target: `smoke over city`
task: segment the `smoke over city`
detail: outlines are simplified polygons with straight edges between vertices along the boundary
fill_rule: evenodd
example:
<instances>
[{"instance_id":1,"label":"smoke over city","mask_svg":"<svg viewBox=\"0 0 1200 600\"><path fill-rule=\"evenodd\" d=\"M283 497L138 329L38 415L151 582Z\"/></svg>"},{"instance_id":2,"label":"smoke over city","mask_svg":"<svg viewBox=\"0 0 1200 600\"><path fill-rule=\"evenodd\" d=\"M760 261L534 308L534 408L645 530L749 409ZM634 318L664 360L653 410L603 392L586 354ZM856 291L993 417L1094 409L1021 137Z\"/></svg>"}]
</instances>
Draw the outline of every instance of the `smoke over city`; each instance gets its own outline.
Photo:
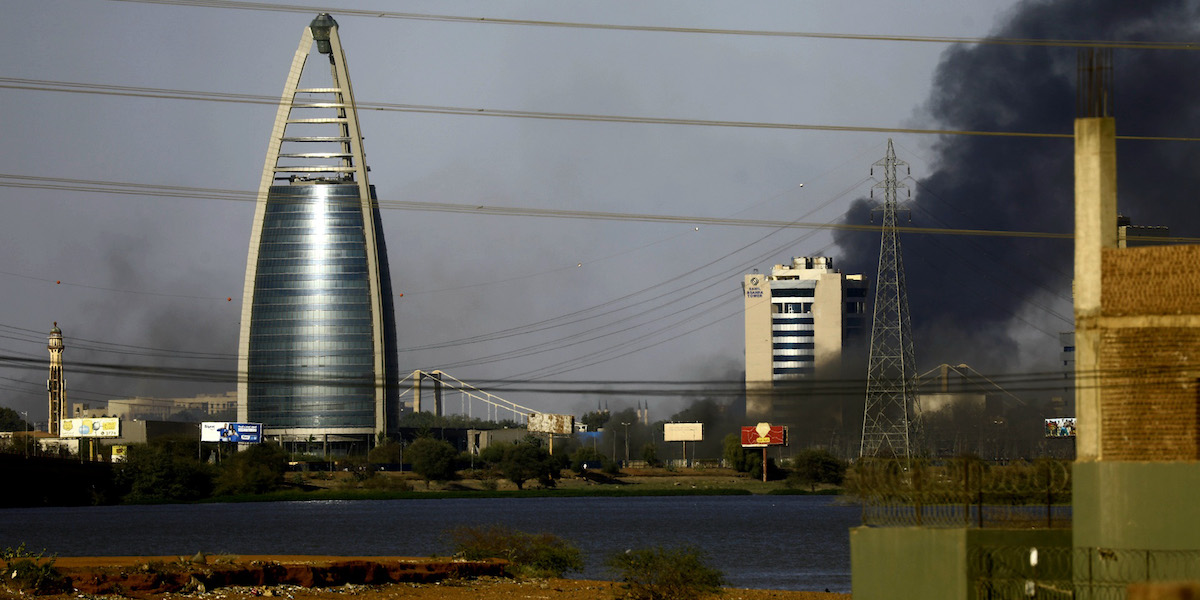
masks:
<instances>
[{"instance_id":1,"label":"smoke over city","mask_svg":"<svg viewBox=\"0 0 1200 600\"><path fill-rule=\"evenodd\" d=\"M906 234L901 237L919 370L941 363L968 363L982 371L1036 372L1054 370L1059 332L1072 330L1070 296L1072 249L1070 240ZM1073 144L1067 139L947 135L938 140L926 156L898 147L897 154L912 165L911 202L900 206L910 209L913 227L1068 233L1073 227ZM1071 133L1075 108L1076 48L1017 45L956 46L943 53L928 100L919 110L915 125L950 130L1046 133ZM1166 0L1132 3L1119 0L1024 1L992 34L1000 38L1177 42L1197 39L1200 27L1200 1ZM1196 137L1200 132L1200 106L1194 101L1200 91L1200 52L1175 50L1114 49L1115 113L1118 136ZM1136 225L1169 225L1172 236L1197 236L1200 207L1194 195L1200 181L1200 146L1186 142L1123 140L1117 143L1119 211ZM879 235L839 232L840 266L849 272L876 273ZM846 216L846 223L863 224L882 197L877 189L875 201L858 200Z\"/></svg>"}]
</instances>

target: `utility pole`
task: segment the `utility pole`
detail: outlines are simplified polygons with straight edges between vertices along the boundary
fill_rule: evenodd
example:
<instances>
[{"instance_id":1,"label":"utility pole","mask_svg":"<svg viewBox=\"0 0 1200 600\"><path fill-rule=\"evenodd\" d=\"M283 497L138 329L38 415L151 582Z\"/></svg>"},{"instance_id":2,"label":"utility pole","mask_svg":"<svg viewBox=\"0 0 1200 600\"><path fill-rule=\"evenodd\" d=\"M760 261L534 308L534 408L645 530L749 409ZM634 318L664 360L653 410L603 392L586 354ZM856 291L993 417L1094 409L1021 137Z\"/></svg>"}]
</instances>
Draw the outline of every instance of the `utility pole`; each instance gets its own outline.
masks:
<instances>
[{"instance_id":1,"label":"utility pole","mask_svg":"<svg viewBox=\"0 0 1200 600\"><path fill-rule=\"evenodd\" d=\"M915 358L903 264L896 222L897 204L897 190L907 187L896 178L897 166L909 166L896 158L891 138L889 139L885 158L875 163L884 170L883 180L873 187L883 189L883 219L868 369L867 389L860 452L860 457L886 456L909 459L919 451L920 409L916 393Z\"/></svg>"},{"instance_id":2,"label":"utility pole","mask_svg":"<svg viewBox=\"0 0 1200 600\"><path fill-rule=\"evenodd\" d=\"M629 448L628 427L632 423L624 422L622 424L625 428L624 444L625 446L625 465L627 468L629 461Z\"/></svg>"}]
</instances>

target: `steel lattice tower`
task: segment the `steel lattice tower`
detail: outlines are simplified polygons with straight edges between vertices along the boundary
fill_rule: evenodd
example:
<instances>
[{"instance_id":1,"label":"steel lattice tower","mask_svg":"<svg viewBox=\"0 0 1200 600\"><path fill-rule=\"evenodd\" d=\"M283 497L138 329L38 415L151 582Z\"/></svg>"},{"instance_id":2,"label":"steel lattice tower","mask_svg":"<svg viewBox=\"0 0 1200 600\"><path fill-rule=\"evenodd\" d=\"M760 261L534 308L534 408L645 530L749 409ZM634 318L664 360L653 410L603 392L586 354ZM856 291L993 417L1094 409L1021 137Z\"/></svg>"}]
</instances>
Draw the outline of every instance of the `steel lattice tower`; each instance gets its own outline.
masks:
<instances>
[{"instance_id":1,"label":"steel lattice tower","mask_svg":"<svg viewBox=\"0 0 1200 600\"><path fill-rule=\"evenodd\" d=\"M889 139L885 158L873 164L883 168L885 178L873 187L884 191L882 232L868 369L867 389L860 456L888 456L909 458L915 453L920 427L920 410L915 388L916 370L904 271L896 223L897 205L897 190L907 187L896 178L897 167L908 165L896 158L891 138Z\"/></svg>"}]
</instances>

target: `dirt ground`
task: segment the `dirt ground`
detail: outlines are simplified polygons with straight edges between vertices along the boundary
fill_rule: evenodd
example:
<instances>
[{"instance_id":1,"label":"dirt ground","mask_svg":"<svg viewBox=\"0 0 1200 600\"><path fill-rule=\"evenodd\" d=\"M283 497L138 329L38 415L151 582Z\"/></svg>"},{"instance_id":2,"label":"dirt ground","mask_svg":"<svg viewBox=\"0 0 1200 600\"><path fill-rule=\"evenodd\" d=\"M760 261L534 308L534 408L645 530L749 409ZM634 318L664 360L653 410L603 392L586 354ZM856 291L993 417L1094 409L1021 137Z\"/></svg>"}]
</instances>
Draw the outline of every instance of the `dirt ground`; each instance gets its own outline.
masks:
<instances>
[{"instance_id":1,"label":"dirt ground","mask_svg":"<svg viewBox=\"0 0 1200 600\"><path fill-rule=\"evenodd\" d=\"M191 566L175 557L165 557L176 562L168 566L162 557L66 557L57 559L55 566L68 575L99 575L110 578L131 577L127 583L102 592L76 590L71 593L36 597L45 600L119 600L123 599L240 600L268 597L292 600L376 600L408 599L417 600L611 600L619 596L620 586L614 582L565 579L517 580L489 575L460 577L450 576L437 581L372 584L347 583L327 586L319 584L309 587L291 584L221 586L207 589L171 592L133 589L132 580L144 577L148 564L163 570L188 569L194 573L254 565L284 566L293 571L307 567L326 569L340 565L356 565L359 570L364 562L391 566L394 580L396 563L404 563L404 569L419 573L444 573L447 568L445 561L392 557L208 557L207 562ZM769 590L751 590L728 588L722 595L723 600L849 600L850 594ZM0 589L0 600L31 599L31 593L4 587ZM486 572L485 564L474 572Z\"/></svg>"},{"instance_id":2,"label":"dirt ground","mask_svg":"<svg viewBox=\"0 0 1200 600\"><path fill-rule=\"evenodd\" d=\"M379 585L345 585L334 588L316 588L310 589L292 586L250 587L243 586L218 589L203 593L173 593L142 595L90 595L77 593L37 597L43 600L121 600L125 598L153 598L187 600L250 600L266 597L285 598L291 600L395 600L614 600L616 591L614 582L558 579L519 581L486 577L472 580L453 580L441 583L423 584L402 583ZM850 594L798 591L747 590L729 588L720 596L724 600L850 600ZM11 594L0 596L6 599L29 600L31 596Z\"/></svg>"}]
</instances>

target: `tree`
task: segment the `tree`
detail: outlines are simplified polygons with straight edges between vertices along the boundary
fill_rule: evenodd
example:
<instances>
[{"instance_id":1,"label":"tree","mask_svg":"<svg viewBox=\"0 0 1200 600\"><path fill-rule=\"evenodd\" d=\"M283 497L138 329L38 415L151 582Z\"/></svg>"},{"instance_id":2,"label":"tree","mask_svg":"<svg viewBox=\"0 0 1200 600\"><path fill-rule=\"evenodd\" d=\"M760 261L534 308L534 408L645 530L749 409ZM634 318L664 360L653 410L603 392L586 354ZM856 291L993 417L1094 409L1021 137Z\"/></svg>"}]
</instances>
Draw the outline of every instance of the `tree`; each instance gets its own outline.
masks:
<instances>
[{"instance_id":1,"label":"tree","mask_svg":"<svg viewBox=\"0 0 1200 600\"><path fill-rule=\"evenodd\" d=\"M379 464L398 464L402 462L403 448L400 442L389 440L372 448L368 454L368 459L370 463Z\"/></svg>"},{"instance_id":2,"label":"tree","mask_svg":"<svg viewBox=\"0 0 1200 600\"><path fill-rule=\"evenodd\" d=\"M428 488L430 481L448 481L453 479L457 476L456 463L458 452L449 442L428 437L423 437L417 439L407 447L406 454L414 472L423 478Z\"/></svg>"},{"instance_id":3,"label":"tree","mask_svg":"<svg viewBox=\"0 0 1200 600\"><path fill-rule=\"evenodd\" d=\"M13 432L25 431L31 428L27 422L20 417L20 413L8 407L0 407L0 431Z\"/></svg>"},{"instance_id":4,"label":"tree","mask_svg":"<svg viewBox=\"0 0 1200 600\"><path fill-rule=\"evenodd\" d=\"M810 449L799 452L793 459L794 475L802 484L809 485L813 492L818 484L840 485L844 480L847 467L845 463L824 449Z\"/></svg>"},{"instance_id":5,"label":"tree","mask_svg":"<svg viewBox=\"0 0 1200 600\"><path fill-rule=\"evenodd\" d=\"M525 439L504 447L503 456L498 465L504 477L513 482L518 489L523 489L524 482L531 479L536 479L543 485L549 486L554 484L554 479L559 476L557 463L545 448L540 445L540 440L527 436Z\"/></svg>"},{"instance_id":6,"label":"tree","mask_svg":"<svg viewBox=\"0 0 1200 600\"><path fill-rule=\"evenodd\" d=\"M223 461L217 479L217 494L259 494L275 490L283 485L289 457L287 452L277 444L264 444L253 444L244 451L238 452Z\"/></svg>"},{"instance_id":7,"label":"tree","mask_svg":"<svg viewBox=\"0 0 1200 600\"><path fill-rule=\"evenodd\" d=\"M118 483L127 490L126 500L137 502L163 502L195 500L209 496L213 489L213 470L207 465L200 463L193 454L196 445L189 440L182 442L178 440L161 440L148 444L133 444L128 446L125 462L119 464L116 476Z\"/></svg>"},{"instance_id":8,"label":"tree","mask_svg":"<svg viewBox=\"0 0 1200 600\"><path fill-rule=\"evenodd\" d=\"M739 435L730 433L724 437L723 444L723 458L727 466L741 472L746 472L752 469L756 461L748 457L748 453L741 445L741 439Z\"/></svg>"},{"instance_id":9,"label":"tree","mask_svg":"<svg viewBox=\"0 0 1200 600\"><path fill-rule=\"evenodd\" d=\"M580 422L587 426L587 431L597 431L605 426L611 418L611 413L606 410L604 411L597 411L585 413L580 419Z\"/></svg>"},{"instance_id":10,"label":"tree","mask_svg":"<svg viewBox=\"0 0 1200 600\"><path fill-rule=\"evenodd\" d=\"M653 467L660 465L657 455L657 449L655 443L649 442L643 445L641 455L643 461L647 463L648 466Z\"/></svg>"}]
</instances>

